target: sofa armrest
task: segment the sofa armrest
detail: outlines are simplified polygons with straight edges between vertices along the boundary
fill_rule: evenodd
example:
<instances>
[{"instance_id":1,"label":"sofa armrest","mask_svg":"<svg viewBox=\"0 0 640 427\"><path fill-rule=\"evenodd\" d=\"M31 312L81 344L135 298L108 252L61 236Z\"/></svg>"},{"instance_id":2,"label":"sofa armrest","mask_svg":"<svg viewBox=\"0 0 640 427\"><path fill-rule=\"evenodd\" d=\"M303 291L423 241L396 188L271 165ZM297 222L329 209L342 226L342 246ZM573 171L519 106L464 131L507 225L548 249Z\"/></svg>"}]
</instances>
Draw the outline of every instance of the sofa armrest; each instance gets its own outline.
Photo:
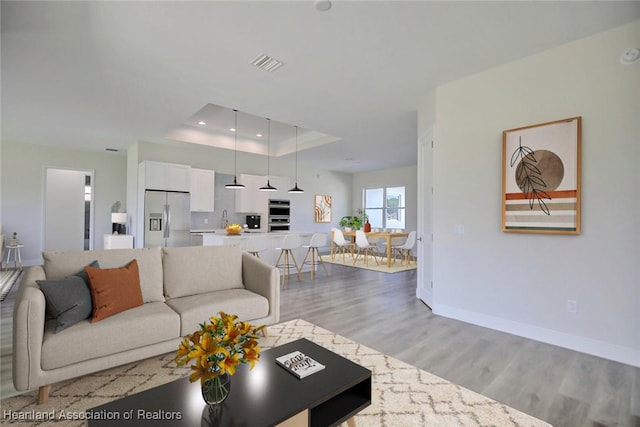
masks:
<instances>
[{"instance_id":1,"label":"sofa armrest","mask_svg":"<svg viewBox=\"0 0 640 427\"><path fill-rule=\"evenodd\" d=\"M13 380L16 390L23 391L42 385L35 380L41 372L41 364L42 346L46 316L45 312L46 306L44 295L35 281L46 279L42 266L34 266L26 270L20 284L15 300L13 318Z\"/></svg>"},{"instance_id":2,"label":"sofa armrest","mask_svg":"<svg viewBox=\"0 0 640 427\"><path fill-rule=\"evenodd\" d=\"M242 277L245 288L263 296L269 300L269 314L273 319L273 323L278 323L280 316L280 281L279 270L273 266L246 252L242 252Z\"/></svg>"}]
</instances>

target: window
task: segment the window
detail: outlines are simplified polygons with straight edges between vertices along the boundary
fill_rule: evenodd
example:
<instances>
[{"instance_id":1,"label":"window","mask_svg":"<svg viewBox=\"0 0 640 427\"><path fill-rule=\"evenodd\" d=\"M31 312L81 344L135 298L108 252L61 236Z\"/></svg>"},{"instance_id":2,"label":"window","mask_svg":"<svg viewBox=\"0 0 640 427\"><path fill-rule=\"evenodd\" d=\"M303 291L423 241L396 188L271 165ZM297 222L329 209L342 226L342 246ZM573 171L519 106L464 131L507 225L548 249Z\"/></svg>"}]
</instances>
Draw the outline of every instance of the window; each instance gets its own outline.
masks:
<instances>
[{"instance_id":1,"label":"window","mask_svg":"<svg viewBox=\"0 0 640 427\"><path fill-rule=\"evenodd\" d=\"M405 187L388 187L386 188L373 188L364 190L364 201L365 211L372 227L378 228L405 229Z\"/></svg>"}]
</instances>

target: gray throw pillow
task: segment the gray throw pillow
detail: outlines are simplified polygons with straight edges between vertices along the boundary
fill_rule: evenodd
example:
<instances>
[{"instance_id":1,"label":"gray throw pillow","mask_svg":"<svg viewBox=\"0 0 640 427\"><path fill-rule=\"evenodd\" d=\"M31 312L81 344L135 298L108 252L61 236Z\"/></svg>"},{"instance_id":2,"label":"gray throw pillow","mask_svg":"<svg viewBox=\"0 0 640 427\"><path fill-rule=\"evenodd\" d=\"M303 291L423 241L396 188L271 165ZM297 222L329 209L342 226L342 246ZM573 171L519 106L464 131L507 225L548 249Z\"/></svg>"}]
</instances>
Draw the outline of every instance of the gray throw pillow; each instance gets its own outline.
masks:
<instances>
[{"instance_id":1,"label":"gray throw pillow","mask_svg":"<svg viewBox=\"0 0 640 427\"><path fill-rule=\"evenodd\" d=\"M88 274L85 268L82 269L82 270L74 274L74 276L78 276L82 278L88 287L90 284ZM89 267L96 268L100 268L100 266L97 260L95 260L89 264L88 265Z\"/></svg>"},{"instance_id":2,"label":"gray throw pillow","mask_svg":"<svg viewBox=\"0 0 640 427\"><path fill-rule=\"evenodd\" d=\"M51 317L56 319L55 334L80 321L88 318L92 312L92 302L91 295L88 283L88 276L84 268L82 271L63 279L55 280L38 280L36 281L45 296L47 311ZM99 269L99 262L95 261L89 265Z\"/></svg>"}]
</instances>

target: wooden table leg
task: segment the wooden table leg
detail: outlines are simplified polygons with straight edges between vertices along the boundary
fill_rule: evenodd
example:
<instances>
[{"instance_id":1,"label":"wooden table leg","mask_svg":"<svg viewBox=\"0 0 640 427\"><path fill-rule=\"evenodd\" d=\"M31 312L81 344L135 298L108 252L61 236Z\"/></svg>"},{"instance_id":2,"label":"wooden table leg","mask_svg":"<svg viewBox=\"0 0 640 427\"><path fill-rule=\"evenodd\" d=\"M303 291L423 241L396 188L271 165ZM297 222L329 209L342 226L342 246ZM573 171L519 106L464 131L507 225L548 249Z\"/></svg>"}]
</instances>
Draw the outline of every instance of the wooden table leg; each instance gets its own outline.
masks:
<instances>
[{"instance_id":1,"label":"wooden table leg","mask_svg":"<svg viewBox=\"0 0 640 427\"><path fill-rule=\"evenodd\" d=\"M335 255L334 251L335 249L334 236L334 232L332 229L331 233L330 250L331 259L332 261L335 259Z\"/></svg>"},{"instance_id":2,"label":"wooden table leg","mask_svg":"<svg viewBox=\"0 0 640 427\"><path fill-rule=\"evenodd\" d=\"M391 236L389 235L386 236L387 242L387 267L390 268L391 266Z\"/></svg>"},{"instance_id":3,"label":"wooden table leg","mask_svg":"<svg viewBox=\"0 0 640 427\"><path fill-rule=\"evenodd\" d=\"M356 427L355 417L352 417L348 419L347 422L348 427Z\"/></svg>"}]
</instances>

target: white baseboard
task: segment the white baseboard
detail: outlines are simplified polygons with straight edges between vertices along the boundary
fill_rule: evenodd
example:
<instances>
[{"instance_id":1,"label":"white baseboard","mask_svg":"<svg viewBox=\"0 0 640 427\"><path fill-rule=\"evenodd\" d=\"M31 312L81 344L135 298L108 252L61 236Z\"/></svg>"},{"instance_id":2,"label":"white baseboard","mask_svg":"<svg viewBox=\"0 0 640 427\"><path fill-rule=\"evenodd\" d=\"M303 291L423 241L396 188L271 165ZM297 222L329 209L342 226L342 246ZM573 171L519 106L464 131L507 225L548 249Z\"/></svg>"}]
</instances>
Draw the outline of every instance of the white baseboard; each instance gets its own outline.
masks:
<instances>
[{"instance_id":1,"label":"white baseboard","mask_svg":"<svg viewBox=\"0 0 640 427\"><path fill-rule=\"evenodd\" d=\"M512 334L600 357L640 368L640 350L588 338L578 336L554 330L517 322L480 313L460 309L435 303L433 309L433 313L442 316Z\"/></svg>"}]
</instances>

